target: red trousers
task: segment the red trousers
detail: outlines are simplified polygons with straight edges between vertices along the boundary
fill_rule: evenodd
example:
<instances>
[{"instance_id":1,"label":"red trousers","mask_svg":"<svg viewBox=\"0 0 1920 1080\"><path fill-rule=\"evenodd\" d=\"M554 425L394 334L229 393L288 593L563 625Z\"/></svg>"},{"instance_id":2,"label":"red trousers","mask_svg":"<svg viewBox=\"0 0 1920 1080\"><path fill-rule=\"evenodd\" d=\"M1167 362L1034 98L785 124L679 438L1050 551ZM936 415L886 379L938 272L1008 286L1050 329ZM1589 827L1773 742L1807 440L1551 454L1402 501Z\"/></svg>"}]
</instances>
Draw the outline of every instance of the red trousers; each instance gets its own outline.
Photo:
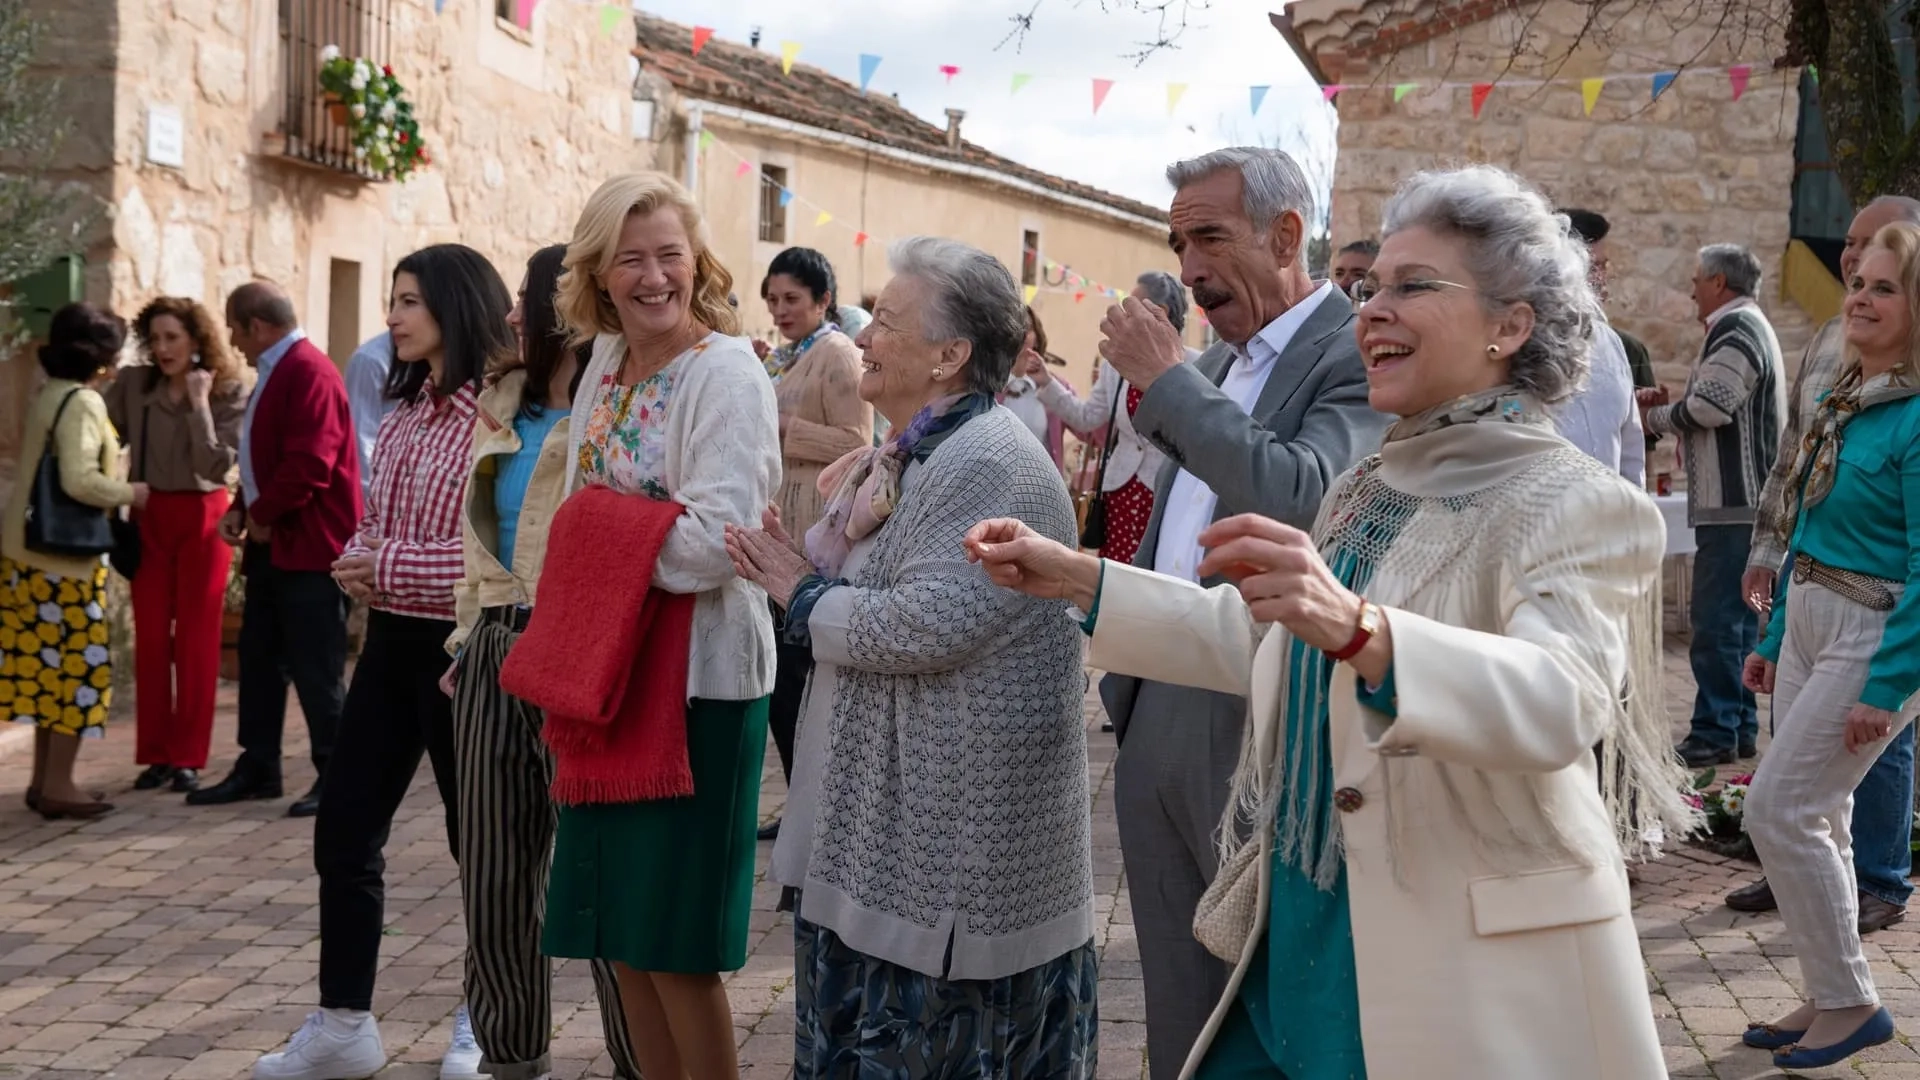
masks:
<instances>
[{"instance_id":1,"label":"red trousers","mask_svg":"<svg viewBox=\"0 0 1920 1080\"><path fill-rule=\"evenodd\" d=\"M138 518L142 539L142 562L130 586L135 625L135 661L137 716L136 763L203 769L208 758L220 660L222 615L233 549L219 537L216 526L230 504L225 490L213 492L154 492Z\"/></svg>"}]
</instances>

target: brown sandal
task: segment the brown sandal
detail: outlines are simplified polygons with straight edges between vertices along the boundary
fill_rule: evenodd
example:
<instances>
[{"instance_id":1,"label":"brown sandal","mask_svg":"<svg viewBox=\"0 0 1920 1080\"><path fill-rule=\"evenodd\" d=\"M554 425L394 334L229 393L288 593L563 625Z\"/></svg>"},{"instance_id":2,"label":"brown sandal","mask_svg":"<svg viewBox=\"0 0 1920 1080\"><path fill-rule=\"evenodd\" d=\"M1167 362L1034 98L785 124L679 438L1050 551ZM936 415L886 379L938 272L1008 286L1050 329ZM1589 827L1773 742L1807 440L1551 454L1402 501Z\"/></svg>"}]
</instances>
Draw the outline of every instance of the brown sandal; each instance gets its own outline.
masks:
<instances>
[{"instance_id":1,"label":"brown sandal","mask_svg":"<svg viewBox=\"0 0 1920 1080\"><path fill-rule=\"evenodd\" d=\"M81 802L70 802L54 800L39 795L36 808L43 818L51 821L66 818L85 820L98 818L115 810L114 805L98 799Z\"/></svg>"}]
</instances>

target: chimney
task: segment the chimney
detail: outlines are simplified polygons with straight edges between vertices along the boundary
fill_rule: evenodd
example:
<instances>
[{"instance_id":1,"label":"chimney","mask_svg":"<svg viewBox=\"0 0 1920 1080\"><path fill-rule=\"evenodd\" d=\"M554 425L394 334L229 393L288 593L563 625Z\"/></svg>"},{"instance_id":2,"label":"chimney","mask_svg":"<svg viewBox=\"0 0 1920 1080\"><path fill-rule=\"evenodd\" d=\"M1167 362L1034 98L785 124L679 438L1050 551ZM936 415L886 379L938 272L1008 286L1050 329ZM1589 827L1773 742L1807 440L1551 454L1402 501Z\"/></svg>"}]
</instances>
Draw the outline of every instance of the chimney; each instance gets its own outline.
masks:
<instances>
[{"instance_id":1,"label":"chimney","mask_svg":"<svg viewBox=\"0 0 1920 1080\"><path fill-rule=\"evenodd\" d=\"M948 122L946 137L947 146L951 150L959 150L961 146L961 123L966 114L964 110L952 108L947 108L945 112Z\"/></svg>"}]
</instances>

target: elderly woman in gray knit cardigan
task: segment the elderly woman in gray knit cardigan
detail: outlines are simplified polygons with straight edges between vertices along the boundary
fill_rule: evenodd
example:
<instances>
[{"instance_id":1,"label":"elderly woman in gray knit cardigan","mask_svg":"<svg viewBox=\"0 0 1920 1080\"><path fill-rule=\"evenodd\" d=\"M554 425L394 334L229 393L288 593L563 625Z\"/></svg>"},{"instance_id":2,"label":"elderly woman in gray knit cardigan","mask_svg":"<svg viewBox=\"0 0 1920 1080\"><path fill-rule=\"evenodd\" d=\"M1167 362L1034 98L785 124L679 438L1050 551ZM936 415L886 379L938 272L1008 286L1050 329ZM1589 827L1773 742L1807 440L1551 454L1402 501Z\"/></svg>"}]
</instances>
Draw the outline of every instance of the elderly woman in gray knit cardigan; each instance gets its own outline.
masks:
<instances>
[{"instance_id":1,"label":"elderly woman in gray knit cardigan","mask_svg":"<svg viewBox=\"0 0 1920 1080\"><path fill-rule=\"evenodd\" d=\"M1057 470L1022 422L994 401L1022 345L1027 320L1016 280L994 257L956 241L916 237L891 251L893 275L857 344L864 350L860 393L892 426L886 445L849 454L822 475L828 510L796 556L771 512L762 530L731 529L727 541L737 569L786 608L786 640L810 643L816 663L800 723L787 816L773 854L773 877L801 891L796 918L796 1076L949 1075L962 1068L1039 1080L1092 1077L1097 1053L1090 838L1079 633L1064 604L998 590L966 557L961 541L970 525L989 516L1014 517L1063 544L1074 538L1074 514Z\"/></svg>"}]
</instances>

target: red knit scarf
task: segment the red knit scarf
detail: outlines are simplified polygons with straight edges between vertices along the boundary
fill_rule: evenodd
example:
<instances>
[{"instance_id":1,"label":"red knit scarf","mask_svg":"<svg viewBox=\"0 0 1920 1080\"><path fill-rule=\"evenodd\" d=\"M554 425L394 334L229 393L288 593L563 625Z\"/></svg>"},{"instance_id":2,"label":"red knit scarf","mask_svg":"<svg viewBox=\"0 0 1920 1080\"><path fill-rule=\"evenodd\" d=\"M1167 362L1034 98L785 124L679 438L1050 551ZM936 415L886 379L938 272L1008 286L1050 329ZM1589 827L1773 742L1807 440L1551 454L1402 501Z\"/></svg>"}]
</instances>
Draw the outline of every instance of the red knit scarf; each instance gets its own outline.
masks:
<instances>
[{"instance_id":1,"label":"red knit scarf","mask_svg":"<svg viewBox=\"0 0 1920 1080\"><path fill-rule=\"evenodd\" d=\"M676 503L620 494L597 484L568 497L553 519L533 615L501 666L501 689L547 712L543 736L556 755L553 800L562 805L627 803L690 796L694 790L687 749L686 700L694 596L664 592L652 586L653 569L671 529L684 508Z\"/></svg>"}]
</instances>

